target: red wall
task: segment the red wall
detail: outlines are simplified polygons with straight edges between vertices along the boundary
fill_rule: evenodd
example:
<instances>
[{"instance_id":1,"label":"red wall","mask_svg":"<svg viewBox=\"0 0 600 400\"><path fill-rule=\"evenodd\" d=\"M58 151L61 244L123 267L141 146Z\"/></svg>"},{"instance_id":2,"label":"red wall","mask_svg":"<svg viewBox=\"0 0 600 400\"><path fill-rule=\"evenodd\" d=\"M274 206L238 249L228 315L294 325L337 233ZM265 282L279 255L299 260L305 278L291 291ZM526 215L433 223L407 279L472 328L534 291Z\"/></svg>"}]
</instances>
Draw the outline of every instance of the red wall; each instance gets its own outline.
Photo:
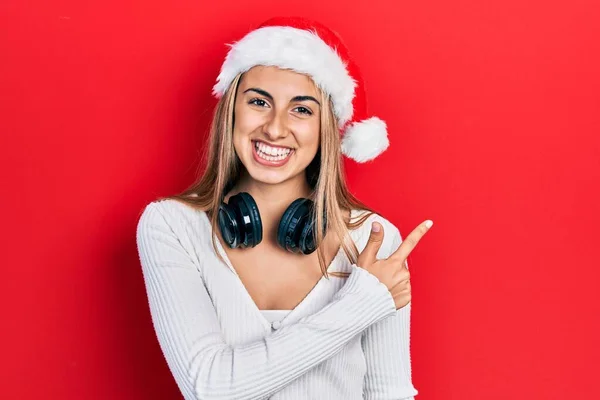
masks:
<instances>
[{"instance_id":1,"label":"red wall","mask_svg":"<svg viewBox=\"0 0 600 400\"><path fill-rule=\"evenodd\" d=\"M344 1L189 1L151 2L3 1L0 5L0 113L3 234L0 302L2 308L0 397L4 399L155 399L180 398L154 337L135 245L135 226L142 207L157 196L175 193L192 181L213 102L209 94L228 43L240 37L250 27L273 15L306 15L322 20L345 37L367 80L371 111L388 121L392 146L376 163L360 166L348 163L352 190L407 233L428 217L436 223L411 256L413 288L412 354L414 383L422 400L455 399L600 399L597 375L600 302L599 288L600 162L600 9L595 0L544 1L500 0L365 1L354 5Z\"/></svg>"}]
</instances>

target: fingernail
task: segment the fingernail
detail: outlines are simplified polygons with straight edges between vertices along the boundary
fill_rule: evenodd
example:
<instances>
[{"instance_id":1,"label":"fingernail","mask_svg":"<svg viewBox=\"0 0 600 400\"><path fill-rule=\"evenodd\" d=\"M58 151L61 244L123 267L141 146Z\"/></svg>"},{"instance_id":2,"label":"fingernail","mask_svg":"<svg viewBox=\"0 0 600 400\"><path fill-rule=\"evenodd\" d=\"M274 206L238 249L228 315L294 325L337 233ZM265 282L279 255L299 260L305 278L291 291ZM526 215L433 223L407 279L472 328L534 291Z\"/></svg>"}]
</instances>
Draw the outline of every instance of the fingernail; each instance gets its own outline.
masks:
<instances>
[{"instance_id":1,"label":"fingernail","mask_svg":"<svg viewBox=\"0 0 600 400\"><path fill-rule=\"evenodd\" d=\"M372 225L372 231L375 232L379 232L381 230L381 226L377 223L374 222Z\"/></svg>"},{"instance_id":2,"label":"fingernail","mask_svg":"<svg viewBox=\"0 0 600 400\"><path fill-rule=\"evenodd\" d=\"M433 221L429 220L427 220L425 221L425 225L428 229L433 225Z\"/></svg>"}]
</instances>

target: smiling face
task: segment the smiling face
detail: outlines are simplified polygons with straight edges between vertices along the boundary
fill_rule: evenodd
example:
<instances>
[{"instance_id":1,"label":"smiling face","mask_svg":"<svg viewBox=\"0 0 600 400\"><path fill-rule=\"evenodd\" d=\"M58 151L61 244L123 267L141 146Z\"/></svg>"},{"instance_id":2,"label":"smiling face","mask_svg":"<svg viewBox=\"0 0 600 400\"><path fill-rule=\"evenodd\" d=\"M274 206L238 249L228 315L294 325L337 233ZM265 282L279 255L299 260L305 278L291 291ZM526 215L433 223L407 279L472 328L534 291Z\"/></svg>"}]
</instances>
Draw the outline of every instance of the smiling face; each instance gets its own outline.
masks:
<instances>
[{"instance_id":1,"label":"smiling face","mask_svg":"<svg viewBox=\"0 0 600 400\"><path fill-rule=\"evenodd\" d=\"M320 115L319 92L315 84L308 76L275 67L255 66L243 75L238 86L234 109L235 120L233 132L233 142L236 153L252 179L262 183L275 184L294 179L305 179L304 172L317 153L320 143Z\"/></svg>"}]
</instances>

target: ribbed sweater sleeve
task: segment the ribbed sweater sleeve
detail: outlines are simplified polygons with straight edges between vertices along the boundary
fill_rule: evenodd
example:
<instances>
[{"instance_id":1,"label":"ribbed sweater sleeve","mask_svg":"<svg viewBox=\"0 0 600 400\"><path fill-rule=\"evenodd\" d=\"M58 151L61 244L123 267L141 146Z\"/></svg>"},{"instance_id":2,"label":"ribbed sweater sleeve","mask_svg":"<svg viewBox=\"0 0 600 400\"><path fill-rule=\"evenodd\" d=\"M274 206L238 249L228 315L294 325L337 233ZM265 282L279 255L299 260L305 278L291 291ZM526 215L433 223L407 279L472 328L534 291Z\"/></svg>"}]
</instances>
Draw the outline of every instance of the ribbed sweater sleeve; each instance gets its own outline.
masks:
<instances>
[{"instance_id":1,"label":"ribbed sweater sleeve","mask_svg":"<svg viewBox=\"0 0 600 400\"><path fill-rule=\"evenodd\" d=\"M351 275L329 304L319 311L254 342L231 346L224 341L216 314L205 286L201 272L161 213L156 203L150 203L141 215L137 228L137 242L152 320L161 349L180 389L186 399L261 399L269 396L341 350L346 343L369 327L396 312L393 299L386 287L375 276L353 264ZM245 329L241 323L238 329Z\"/></svg>"},{"instance_id":2,"label":"ribbed sweater sleeve","mask_svg":"<svg viewBox=\"0 0 600 400\"><path fill-rule=\"evenodd\" d=\"M363 398L367 400L413 400L418 393L412 384L410 350L410 321L411 303L410 303L396 311L393 317L385 319L367 328L361 338L363 350L366 359L367 369L365 376ZM400 246L402 239L400 233L396 227L389 225L392 229L393 241L389 253L385 257L391 255Z\"/></svg>"}]
</instances>

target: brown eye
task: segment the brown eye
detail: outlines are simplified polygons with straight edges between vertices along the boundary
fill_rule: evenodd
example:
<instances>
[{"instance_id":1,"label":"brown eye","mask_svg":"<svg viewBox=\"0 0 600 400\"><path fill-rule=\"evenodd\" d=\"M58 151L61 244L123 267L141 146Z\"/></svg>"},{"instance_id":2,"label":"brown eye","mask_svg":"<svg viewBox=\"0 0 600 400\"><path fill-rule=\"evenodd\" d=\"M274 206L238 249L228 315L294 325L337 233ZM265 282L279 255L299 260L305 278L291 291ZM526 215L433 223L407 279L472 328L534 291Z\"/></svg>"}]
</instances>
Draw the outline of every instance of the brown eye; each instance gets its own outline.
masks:
<instances>
[{"instance_id":1,"label":"brown eye","mask_svg":"<svg viewBox=\"0 0 600 400\"><path fill-rule=\"evenodd\" d=\"M267 104L265 100L257 98L254 98L249 101L249 104L253 104L256 105L260 107L265 107Z\"/></svg>"},{"instance_id":2,"label":"brown eye","mask_svg":"<svg viewBox=\"0 0 600 400\"><path fill-rule=\"evenodd\" d=\"M297 107L296 109L299 113L307 115L312 115L312 113L308 108L304 107Z\"/></svg>"}]
</instances>

